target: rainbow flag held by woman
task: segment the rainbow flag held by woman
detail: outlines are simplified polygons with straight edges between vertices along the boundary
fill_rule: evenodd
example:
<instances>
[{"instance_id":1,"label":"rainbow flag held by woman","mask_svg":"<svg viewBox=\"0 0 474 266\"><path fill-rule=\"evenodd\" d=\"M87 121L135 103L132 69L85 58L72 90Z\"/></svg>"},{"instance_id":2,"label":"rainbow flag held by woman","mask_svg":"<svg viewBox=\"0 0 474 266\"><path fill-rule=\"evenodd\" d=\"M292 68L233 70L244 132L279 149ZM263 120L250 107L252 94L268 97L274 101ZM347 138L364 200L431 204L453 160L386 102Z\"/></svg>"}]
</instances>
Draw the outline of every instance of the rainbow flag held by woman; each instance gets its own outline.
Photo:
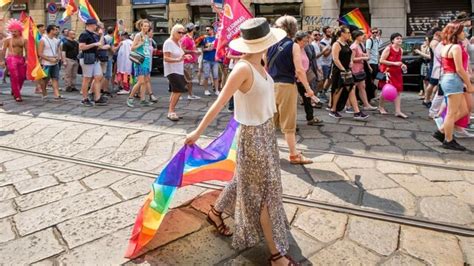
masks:
<instances>
[{"instance_id":1,"label":"rainbow flag held by woman","mask_svg":"<svg viewBox=\"0 0 474 266\"><path fill-rule=\"evenodd\" d=\"M359 8L356 8L339 19L343 24L347 25L351 25L357 27L365 32L367 36L371 36L371 30L369 24L368 24Z\"/></svg>"},{"instance_id":2,"label":"rainbow flag held by woman","mask_svg":"<svg viewBox=\"0 0 474 266\"><path fill-rule=\"evenodd\" d=\"M66 4L66 2L62 2L62 4L65 9L65 10L63 13L62 17L59 21L60 26L61 25L65 23L72 15L78 12L78 8L75 3L74 0L68 0Z\"/></svg>"},{"instance_id":3,"label":"rainbow flag held by woman","mask_svg":"<svg viewBox=\"0 0 474 266\"><path fill-rule=\"evenodd\" d=\"M81 20L85 23L88 19L96 19L99 23L100 21L100 20L97 14L88 0L79 0L79 16Z\"/></svg>"},{"instance_id":4,"label":"rainbow flag held by woman","mask_svg":"<svg viewBox=\"0 0 474 266\"><path fill-rule=\"evenodd\" d=\"M167 212L176 190L180 187L210 180L228 181L232 179L235 170L237 153L236 134L239 125L233 118L223 133L204 149L196 145L187 145L181 148L166 166L153 184L152 189L141 209L139 210L126 253L125 257L130 258L134 258L153 238L157 232L160 225Z\"/></svg>"}]
</instances>

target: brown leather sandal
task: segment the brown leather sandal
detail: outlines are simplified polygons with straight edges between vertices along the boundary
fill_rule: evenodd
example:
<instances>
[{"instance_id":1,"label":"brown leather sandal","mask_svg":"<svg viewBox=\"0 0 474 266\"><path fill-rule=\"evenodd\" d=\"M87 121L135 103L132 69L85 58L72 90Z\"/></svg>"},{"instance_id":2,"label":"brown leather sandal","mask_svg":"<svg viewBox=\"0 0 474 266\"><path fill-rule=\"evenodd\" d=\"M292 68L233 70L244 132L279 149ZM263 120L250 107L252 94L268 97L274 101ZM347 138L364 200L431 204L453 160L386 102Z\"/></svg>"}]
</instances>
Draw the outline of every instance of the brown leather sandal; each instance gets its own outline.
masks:
<instances>
[{"instance_id":1,"label":"brown leather sandal","mask_svg":"<svg viewBox=\"0 0 474 266\"><path fill-rule=\"evenodd\" d=\"M233 235L233 233L229 231L229 227L225 224L223 219L222 216L222 212L218 212L217 209L216 211L213 205L211 205L211 208L207 215L207 220L210 224L214 226L219 234L223 236L229 237ZM211 212L216 216L220 218L221 222L219 225L210 218L210 212Z\"/></svg>"},{"instance_id":2,"label":"brown leather sandal","mask_svg":"<svg viewBox=\"0 0 474 266\"><path fill-rule=\"evenodd\" d=\"M313 161L306 158L301 154L303 153L300 153L296 155L290 155L289 158L290 163L293 164L298 165L309 164L313 163Z\"/></svg>"},{"instance_id":3,"label":"brown leather sandal","mask_svg":"<svg viewBox=\"0 0 474 266\"><path fill-rule=\"evenodd\" d=\"M295 261L288 255L281 255L281 253L276 253L278 254L272 254L270 258L268 260L271 266L272 261L273 262L275 262L279 260L280 259L285 258L289 260L288 265L289 266L299 266L299 263Z\"/></svg>"}]
</instances>

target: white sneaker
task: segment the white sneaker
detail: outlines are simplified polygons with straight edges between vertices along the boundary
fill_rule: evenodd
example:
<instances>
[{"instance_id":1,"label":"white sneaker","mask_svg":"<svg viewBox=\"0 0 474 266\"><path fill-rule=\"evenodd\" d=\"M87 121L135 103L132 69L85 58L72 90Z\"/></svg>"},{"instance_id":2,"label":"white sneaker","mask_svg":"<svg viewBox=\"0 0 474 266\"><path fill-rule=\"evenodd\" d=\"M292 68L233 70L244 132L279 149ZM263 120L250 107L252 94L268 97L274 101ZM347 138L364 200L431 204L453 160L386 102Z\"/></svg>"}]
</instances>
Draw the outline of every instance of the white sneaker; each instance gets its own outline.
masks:
<instances>
[{"instance_id":1,"label":"white sneaker","mask_svg":"<svg viewBox=\"0 0 474 266\"><path fill-rule=\"evenodd\" d=\"M118 90L117 95L128 95L129 93L129 91L123 90L123 89L119 91Z\"/></svg>"},{"instance_id":2,"label":"white sneaker","mask_svg":"<svg viewBox=\"0 0 474 266\"><path fill-rule=\"evenodd\" d=\"M215 92L216 97L217 96L221 93L217 90Z\"/></svg>"},{"instance_id":3,"label":"white sneaker","mask_svg":"<svg viewBox=\"0 0 474 266\"><path fill-rule=\"evenodd\" d=\"M198 96L192 95L188 95L187 98L189 100L196 100L201 98Z\"/></svg>"},{"instance_id":4,"label":"white sneaker","mask_svg":"<svg viewBox=\"0 0 474 266\"><path fill-rule=\"evenodd\" d=\"M152 93L150 96L150 101L154 103L158 102L158 100Z\"/></svg>"},{"instance_id":5,"label":"white sneaker","mask_svg":"<svg viewBox=\"0 0 474 266\"><path fill-rule=\"evenodd\" d=\"M211 94L212 93L208 90L205 90L204 94L207 96L210 96Z\"/></svg>"},{"instance_id":6,"label":"white sneaker","mask_svg":"<svg viewBox=\"0 0 474 266\"><path fill-rule=\"evenodd\" d=\"M474 134L467 132L466 129L462 128L463 129L456 130L454 134L455 137L460 138L473 138L474 136Z\"/></svg>"}]
</instances>

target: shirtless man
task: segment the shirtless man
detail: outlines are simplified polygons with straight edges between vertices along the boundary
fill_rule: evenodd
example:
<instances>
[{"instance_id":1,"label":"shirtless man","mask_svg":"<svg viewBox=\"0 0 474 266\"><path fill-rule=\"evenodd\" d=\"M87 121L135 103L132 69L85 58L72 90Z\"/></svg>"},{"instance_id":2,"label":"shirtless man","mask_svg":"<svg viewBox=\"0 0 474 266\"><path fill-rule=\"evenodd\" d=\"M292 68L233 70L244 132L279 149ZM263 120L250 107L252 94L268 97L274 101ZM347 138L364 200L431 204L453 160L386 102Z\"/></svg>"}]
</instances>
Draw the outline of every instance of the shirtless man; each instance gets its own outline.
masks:
<instances>
[{"instance_id":1,"label":"shirtless man","mask_svg":"<svg viewBox=\"0 0 474 266\"><path fill-rule=\"evenodd\" d=\"M27 53L27 41L22 37L23 25L18 21L14 20L9 23L8 30L12 36L4 40L2 52L0 56L0 65L4 66L6 60L6 65L9 71L10 75L12 95L17 102L21 102L22 100L20 92L24 82L26 78L26 64L25 57Z\"/></svg>"}]
</instances>

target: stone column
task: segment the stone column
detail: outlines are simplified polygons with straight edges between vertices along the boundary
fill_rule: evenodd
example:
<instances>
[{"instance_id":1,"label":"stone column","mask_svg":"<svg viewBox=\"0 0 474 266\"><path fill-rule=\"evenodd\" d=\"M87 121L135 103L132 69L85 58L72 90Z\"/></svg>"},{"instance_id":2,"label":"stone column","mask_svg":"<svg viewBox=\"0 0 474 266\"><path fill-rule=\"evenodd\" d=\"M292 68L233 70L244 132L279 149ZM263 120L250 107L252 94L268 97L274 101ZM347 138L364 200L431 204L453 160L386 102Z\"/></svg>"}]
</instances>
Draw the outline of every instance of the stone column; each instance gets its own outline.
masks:
<instances>
[{"instance_id":1,"label":"stone column","mask_svg":"<svg viewBox=\"0 0 474 266\"><path fill-rule=\"evenodd\" d=\"M171 32L171 28L176 24L181 24L184 26L188 23L189 23L191 15L187 4L185 3L169 3L169 21L168 19L170 32Z\"/></svg>"},{"instance_id":2,"label":"stone column","mask_svg":"<svg viewBox=\"0 0 474 266\"><path fill-rule=\"evenodd\" d=\"M130 33L134 31L133 20L133 11L132 7L131 2L130 0L121 0L117 1L117 20L122 19L124 22L125 27L126 31Z\"/></svg>"},{"instance_id":3,"label":"stone column","mask_svg":"<svg viewBox=\"0 0 474 266\"><path fill-rule=\"evenodd\" d=\"M384 0L382 4L381 1L372 1L373 4L371 18L371 27L377 27L382 29L382 40L384 41L388 40L390 35L393 33L398 32L405 36L406 34L406 24L407 18L406 11L405 0L394 0L386 2Z\"/></svg>"},{"instance_id":4,"label":"stone column","mask_svg":"<svg viewBox=\"0 0 474 266\"><path fill-rule=\"evenodd\" d=\"M322 8L322 4L321 0L315 0L311 1L304 1L303 5L303 9L302 26L304 31L311 30L320 29L321 27Z\"/></svg>"}]
</instances>

